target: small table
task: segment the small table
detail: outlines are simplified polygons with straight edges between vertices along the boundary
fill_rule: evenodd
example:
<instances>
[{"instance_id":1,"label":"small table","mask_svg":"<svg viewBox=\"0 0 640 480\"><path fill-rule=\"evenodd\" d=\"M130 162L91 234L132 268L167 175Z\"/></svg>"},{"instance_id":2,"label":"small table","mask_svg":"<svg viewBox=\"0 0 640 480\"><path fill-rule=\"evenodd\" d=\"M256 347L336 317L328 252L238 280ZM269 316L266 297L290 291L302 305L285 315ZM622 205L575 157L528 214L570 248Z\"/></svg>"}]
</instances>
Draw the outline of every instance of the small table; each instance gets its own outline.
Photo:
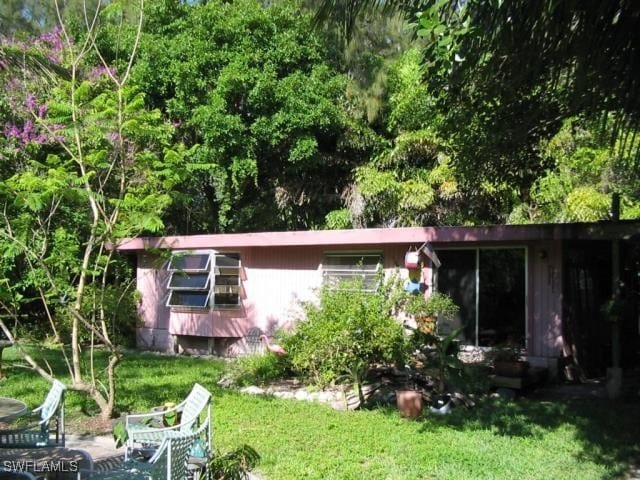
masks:
<instances>
[{"instance_id":1,"label":"small table","mask_svg":"<svg viewBox=\"0 0 640 480\"><path fill-rule=\"evenodd\" d=\"M27 405L23 402L19 400L11 398L4 397L0 397L0 422L7 422L12 420L25 414L28 410Z\"/></svg>"}]
</instances>

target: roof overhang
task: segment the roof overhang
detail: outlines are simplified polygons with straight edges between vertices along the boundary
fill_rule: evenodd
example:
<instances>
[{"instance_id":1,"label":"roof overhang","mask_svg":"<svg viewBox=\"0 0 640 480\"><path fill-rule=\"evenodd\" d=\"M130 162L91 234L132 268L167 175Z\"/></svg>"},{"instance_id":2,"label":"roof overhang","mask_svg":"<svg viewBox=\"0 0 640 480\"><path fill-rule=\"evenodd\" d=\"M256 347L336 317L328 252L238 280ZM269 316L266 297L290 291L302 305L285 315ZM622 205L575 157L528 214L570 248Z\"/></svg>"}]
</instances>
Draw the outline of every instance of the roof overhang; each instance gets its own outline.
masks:
<instances>
[{"instance_id":1,"label":"roof overhang","mask_svg":"<svg viewBox=\"0 0 640 480\"><path fill-rule=\"evenodd\" d=\"M407 244L428 242L434 245L471 242L484 243L528 242L546 240L596 240L629 239L633 236L637 237L640 230L640 221L621 221L615 222L548 224L479 226L469 227L432 227L376 228L366 229L244 233L157 237L142 237L130 239L124 239L118 243L116 249L120 251L139 251L153 249L180 249L184 250L222 248L273 247L308 246L346 246Z\"/></svg>"}]
</instances>

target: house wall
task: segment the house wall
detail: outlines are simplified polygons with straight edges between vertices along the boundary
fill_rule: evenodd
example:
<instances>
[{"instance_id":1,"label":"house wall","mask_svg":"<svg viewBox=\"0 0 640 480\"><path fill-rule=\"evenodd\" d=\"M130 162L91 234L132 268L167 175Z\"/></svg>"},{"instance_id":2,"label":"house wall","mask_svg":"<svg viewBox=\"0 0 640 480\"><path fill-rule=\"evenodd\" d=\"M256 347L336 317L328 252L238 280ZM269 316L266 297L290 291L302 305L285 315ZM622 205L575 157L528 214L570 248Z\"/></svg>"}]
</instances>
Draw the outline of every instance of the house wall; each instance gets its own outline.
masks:
<instances>
[{"instance_id":1,"label":"house wall","mask_svg":"<svg viewBox=\"0 0 640 480\"><path fill-rule=\"evenodd\" d=\"M152 255L141 253L138 258L138 290L142 293L139 312L142 323L138 331L138 345L142 348L166 350L174 349L178 338L211 338L235 340L244 336L250 328L256 326L266 332L289 327L301 316L300 302L313 299L315 290L321 285L322 277L321 265L324 253L331 251L382 251L385 270L389 273L398 270L405 278L404 256L411 244L398 245L384 245L313 246L254 247L234 249L225 248L218 251L238 252L241 257L242 271L241 308L237 310L226 310L198 313L172 311L166 305L168 276L165 263ZM527 311L527 351L534 363L546 364L548 358L558 357L562 346L561 324L562 300L562 250L560 241L547 241L503 244L528 246ZM499 246L495 243L483 244L466 242L458 244L447 244L447 247ZM431 292L431 268L426 266L422 278Z\"/></svg>"},{"instance_id":2,"label":"house wall","mask_svg":"<svg viewBox=\"0 0 640 480\"><path fill-rule=\"evenodd\" d=\"M342 247L294 246L282 247L227 249L217 250L239 253L241 257L241 308L208 312L182 312L166 307L168 274L166 270L166 262L147 254L139 254L138 261L137 283L141 298L139 310L142 325L138 328L137 345L142 348L165 350L173 350L179 337L227 338L236 339L244 336L251 327L257 327L266 332L272 332L277 329L290 327L301 316L300 303L315 298L314 291L321 285L322 277L321 263L324 253L330 251L382 251L385 270L391 272L404 265L404 254L409 246L376 246L360 245L347 248Z\"/></svg>"}]
</instances>

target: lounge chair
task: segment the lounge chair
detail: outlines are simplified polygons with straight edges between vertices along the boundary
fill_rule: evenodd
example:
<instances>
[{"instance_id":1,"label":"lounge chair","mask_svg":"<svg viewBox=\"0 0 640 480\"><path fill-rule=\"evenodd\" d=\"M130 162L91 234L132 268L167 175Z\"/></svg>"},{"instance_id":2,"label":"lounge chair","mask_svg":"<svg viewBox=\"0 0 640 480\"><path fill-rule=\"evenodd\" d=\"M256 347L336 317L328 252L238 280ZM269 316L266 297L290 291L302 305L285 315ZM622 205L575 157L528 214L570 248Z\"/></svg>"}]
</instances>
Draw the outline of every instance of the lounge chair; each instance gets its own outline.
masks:
<instances>
[{"instance_id":1,"label":"lounge chair","mask_svg":"<svg viewBox=\"0 0 640 480\"><path fill-rule=\"evenodd\" d=\"M54 380L50 389L42 405L32 411L31 415L38 415L40 420L35 423L14 428L0 430L0 448L28 448L57 446L64 447L65 443L64 414L64 394L66 387L59 380Z\"/></svg>"},{"instance_id":2,"label":"lounge chair","mask_svg":"<svg viewBox=\"0 0 640 480\"><path fill-rule=\"evenodd\" d=\"M211 452L211 393L201 385L196 383L184 401L172 408L163 411L144 414L127 415L125 419L125 427L127 435L125 454L125 460L129 459L132 453L138 448L154 448L158 445L167 437L177 432L184 433L190 433L200 425L200 415L206 411L206 416L201 425L206 427L206 441L207 447ZM181 415L180 421L174 425L165 427L152 426L162 424L162 417L175 412Z\"/></svg>"}]
</instances>

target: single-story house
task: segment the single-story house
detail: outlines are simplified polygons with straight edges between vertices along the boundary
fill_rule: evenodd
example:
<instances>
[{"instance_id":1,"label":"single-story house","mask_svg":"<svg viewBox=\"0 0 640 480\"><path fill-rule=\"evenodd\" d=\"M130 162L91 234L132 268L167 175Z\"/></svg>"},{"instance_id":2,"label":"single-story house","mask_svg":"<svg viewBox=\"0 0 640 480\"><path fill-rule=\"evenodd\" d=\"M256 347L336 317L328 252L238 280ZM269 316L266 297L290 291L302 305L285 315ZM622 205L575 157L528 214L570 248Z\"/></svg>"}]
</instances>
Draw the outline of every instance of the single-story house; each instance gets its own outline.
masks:
<instances>
[{"instance_id":1,"label":"single-story house","mask_svg":"<svg viewBox=\"0 0 640 480\"><path fill-rule=\"evenodd\" d=\"M140 348L168 351L191 350L228 354L241 351L246 333L255 326L268 334L291 325L300 317L300 301L311 300L323 282L357 276L373 287L378 270L397 271L406 278L405 254L427 243L436 253L441 265L436 269L431 259L424 255L420 278L427 295L435 289L450 294L461 307L458 323L465 326L463 343L473 350L508 342L520 343L533 363L554 366L560 357L580 356L584 364L596 375L607 366L611 348L609 328L601 309L612 293L612 244L620 245L620 273L626 308L622 331L624 361L639 365L640 352L638 278L640 221L570 224L510 225L463 227L427 227L220 234L127 239L119 243L118 250L137 254L137 289L140 295L137 343Z\"/></svg>"}]
</instances>

